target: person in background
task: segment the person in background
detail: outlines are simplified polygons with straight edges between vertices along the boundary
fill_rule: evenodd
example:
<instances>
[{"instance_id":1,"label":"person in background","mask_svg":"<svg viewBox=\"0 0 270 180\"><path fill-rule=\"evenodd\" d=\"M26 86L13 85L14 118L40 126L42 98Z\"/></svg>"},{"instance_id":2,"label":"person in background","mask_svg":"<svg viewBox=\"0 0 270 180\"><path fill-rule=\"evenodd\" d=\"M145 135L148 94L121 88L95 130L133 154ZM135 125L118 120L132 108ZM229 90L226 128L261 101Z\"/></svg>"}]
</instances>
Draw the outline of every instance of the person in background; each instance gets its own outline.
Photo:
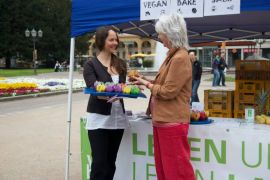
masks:
<instances>
[{"instance_id":1,"label":"person in background","mask_svg":"<svg viewBox=\"0 0 270 180\"><path fill-rule=\"evenodd\" d=\"M62 66L62 70L65 71L67 71L67 62L68 61L64 60L61 65Z\"/></svg>"},{"instance_id":2,"label":"person in background","mask_svg":"<svg viewBox=\"0 0 270 180\"><path fill-rule=\"evenodd\" d=\"M202 69L202 65L201 63L197 58L195 54L195 52L191 51L189 54L191 62L192 62L192 92L191 103L194 102L200 102L199 100L198 93L198 89L201 81Z\"/></svg>"},{"instance_id":3,"label":"person in background","mask_svg":"<svg viewBox=\"0 0 270 180\"><path fill-rule=\"evenodd\" d=\"M117 99L113 102L108 102L108 97L90 96L87 107L87 118L86 129L88 129L88 134L92 156L92 161L90 175L90 180L113 180L116 168L115 164L120 143L123 135L124 129L129 126L125 113L124 104L123 99ZM95 39L96 45L100 52L97 57L95 57L85 63L83 74L87 87L93 87L95 82L104 82L125 83L126 79L127 70L125 61L122 60L115 55L119 44L119 39L116 33L112 28L106 27L97 28Z\"/></svg>"},{"instance_id":4,"label":"person in background","mask_svg":"<svg viewBox=\"0 0 270 180\"><path fill-rule=\"evenodd\" d=\"M220 57L218 52L216 52L215 57L212 62L212 69L213 77L212 86L215 87L213 86L217 86L219 85L219 81L220 77L219 69L218 66L219 68Z\"/></svg>"},{"instance_id":5,"label":"person in background","mask_svg":"<svg viewBox=\"0 0 270 180\"><path fill-rule=\"evenodd\" d=\"M195 180L194 172L190 160L190 149L187 136L189 127L190 117L190 103L192 80L192 65L188 53L188 43L186 23L183 17L177 14L170 15L162 15L156 23L155 27L158 37L165 47L169 49L167 56L160 68L154 80L150 80L142 76L137 78L134 83L140 85L144 85L151 91L151 95L149 105L147 112L152 118L154 142L154 152L156 172L158 180Z\"/></svg>"},{"instance_id":6,"label":"person in background","mask_svg":"<svg viewBox=\"0 0 270 180\"><path fill-rule=\"evenodd\" d=\"M59 72L61 65L57 60L54 68L55 70L55 72Z\"/></svg>"},{"instance_id":7,"label":"person in background","mask_svg":"<svg viewBox=\"0 0 270 180\"><path fill-rule=\"evenodd\" d=\"M142 58L138 58L138 63L140 68L144 67L143 66L143 62Z\"/></svg>"},{"instance_id":8,"label":"person in background","mask_svg":"<svg viewBox=\"0 0 270 180\"><path fill-rule=\"evenodd\" d=\"M225 58L225 54L223 53L221 53L220 61L218 66L220 77L218 83L219 87L220 86L220 82L222 82L222 86L226 86L225 83L225 74L224 72L225 68L229 69L227 64L226 63Z\"/></svg>"}]
</instances>

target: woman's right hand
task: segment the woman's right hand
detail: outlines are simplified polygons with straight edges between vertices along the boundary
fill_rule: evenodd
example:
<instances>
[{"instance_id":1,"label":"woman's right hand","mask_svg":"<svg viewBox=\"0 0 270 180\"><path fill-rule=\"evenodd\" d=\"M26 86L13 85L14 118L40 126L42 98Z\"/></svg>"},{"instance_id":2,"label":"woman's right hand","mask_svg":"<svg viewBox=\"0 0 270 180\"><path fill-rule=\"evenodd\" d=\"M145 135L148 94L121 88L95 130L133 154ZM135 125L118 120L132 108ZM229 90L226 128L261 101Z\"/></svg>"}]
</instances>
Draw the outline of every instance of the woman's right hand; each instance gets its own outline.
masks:
<instances>
[{"instance_id":1,"label":"woman's right hand","mask_svg":"<svg viewBox=\"0 0 270 180\"><path fill-rule=\"evenodd\" d=\"M97 96L97 99L104 100L109 100L109 97L107 96Z\"/></svg>"}]
</instances>

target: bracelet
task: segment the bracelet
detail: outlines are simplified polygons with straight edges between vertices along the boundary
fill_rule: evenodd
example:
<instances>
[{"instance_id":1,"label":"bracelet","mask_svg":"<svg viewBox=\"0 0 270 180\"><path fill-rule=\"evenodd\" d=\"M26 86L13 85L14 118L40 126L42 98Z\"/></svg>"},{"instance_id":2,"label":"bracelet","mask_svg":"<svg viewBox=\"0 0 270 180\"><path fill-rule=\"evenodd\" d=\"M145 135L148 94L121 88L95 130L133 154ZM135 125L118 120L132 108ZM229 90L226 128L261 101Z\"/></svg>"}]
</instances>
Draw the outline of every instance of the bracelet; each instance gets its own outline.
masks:
<instances>
[{"instance_id":1,"label":"bracelet","mask_svg":"<svg viewBox=\"0 0 270 180\"><path fill-rule=\"evenodd\" d=\"M150 89L149 85L152 83L148 82L146 85L147 88Z\"/></svg>"}]
</instances>

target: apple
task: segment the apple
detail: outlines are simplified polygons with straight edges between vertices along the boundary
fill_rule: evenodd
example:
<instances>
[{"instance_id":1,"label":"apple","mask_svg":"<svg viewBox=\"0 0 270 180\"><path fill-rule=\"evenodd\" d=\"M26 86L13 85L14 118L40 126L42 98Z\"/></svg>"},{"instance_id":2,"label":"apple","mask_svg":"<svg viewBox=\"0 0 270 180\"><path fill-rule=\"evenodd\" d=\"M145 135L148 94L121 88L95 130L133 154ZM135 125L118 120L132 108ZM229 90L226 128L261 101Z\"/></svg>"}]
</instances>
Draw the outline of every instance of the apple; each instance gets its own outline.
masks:
<instances>
[{"instance_id":1,"label":"apple","mask_svg":"<svg viewBox=\"0 0 270 180\"><path fill-rule=\"evenodd\" d=\"M202 111L200 112L200 116L199 120L204 121L202 120L207 120L208 118L206 112Z\"/></svg>"},{"instance_id":2,"label":"apple","mask_svg":"<svg viewBox=\"0 0 270 180\"><path fill-rule=\"evenodd\" d=\"M198 121L200 117L200 112L198 111L192 111L191 114L191 120L196 121Z\"/></svg>"}]
</instances>

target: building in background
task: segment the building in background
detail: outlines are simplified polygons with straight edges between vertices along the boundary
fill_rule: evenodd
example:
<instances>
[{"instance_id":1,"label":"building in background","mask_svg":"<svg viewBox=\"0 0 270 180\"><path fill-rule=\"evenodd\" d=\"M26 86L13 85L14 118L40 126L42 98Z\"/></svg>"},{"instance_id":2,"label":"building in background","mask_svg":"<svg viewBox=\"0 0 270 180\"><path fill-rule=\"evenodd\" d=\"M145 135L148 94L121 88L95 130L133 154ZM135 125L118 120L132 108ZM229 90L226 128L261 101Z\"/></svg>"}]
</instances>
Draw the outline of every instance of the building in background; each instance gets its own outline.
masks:
<instances>
[{"instance_id":1,"label":"building in background","mask_svg":"<svg viewBox=\"0 0 270 180\"><path fill-rule=\"evenodd\" d=\"M202 63L203 67L210 68L212 63L213 56L213 52L218 49L224 52L226 56L226 62L230 68L234 68L236 60L244 60L249 56L255 53L260 53L262 57L270 59L270 40L264 40L258 39L260 40L244 40L220 42L214 42L191 44L190 50L195 50L197 55L199 59ZM144 38L139 36L127 34L124 33L119 35L120 42L118 52L118 56L123 59L130 60L131 55L140 53L145 54L159 54L156 51L156 41L148 38ZM97 52L97 47L96 49L94 38L90 39L89 56L95 56Z\"/></svg>"},{"instance_id":2,"label":"building in background","mask_svg":"<svg viewBox=\"0 0 270 180\"><path fill-rule=\"evenodd\" d=\"M145 54L151 54L155 53L156 49L156 41L148 38L143 38L139 36L127 34L118 34L120 42L117 54L120 58L124 59L129 60L131 55L140 53ZM97 52L97 49L95 43L94 36L90 41L89 52L89 56L95 56Z\"/></svg>"},{"instance_id":3,"label":"building in background","mask_svg":"<svg viewBox=\"0 0 270 180\"><path fill-rule=\"evenodd\" d=\"M203 67L211 67L211 63L213 58L213 52L218 49L224 52L225 54L226 62L230 68L234 68L236 60L244 60L248 57L256 53L265 58L270 59L270 40L266 39L268 40L246 40L232 41L220 42L216 42L202 43L194 44L191 46L191 50L195 50L197 53L198 57L202 63Z\"/></svg>"}]
</instances>

